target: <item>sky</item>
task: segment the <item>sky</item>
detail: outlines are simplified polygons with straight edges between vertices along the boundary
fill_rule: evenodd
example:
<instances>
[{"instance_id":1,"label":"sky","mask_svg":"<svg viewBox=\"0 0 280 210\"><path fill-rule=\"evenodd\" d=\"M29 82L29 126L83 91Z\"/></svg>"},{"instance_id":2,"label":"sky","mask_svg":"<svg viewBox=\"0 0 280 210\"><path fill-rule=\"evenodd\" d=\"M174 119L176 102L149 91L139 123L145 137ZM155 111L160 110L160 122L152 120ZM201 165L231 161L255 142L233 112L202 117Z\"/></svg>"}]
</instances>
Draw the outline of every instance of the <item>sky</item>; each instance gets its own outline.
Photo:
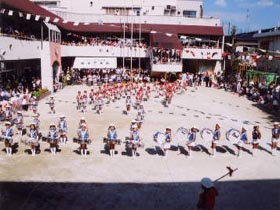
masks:
<instances>
[{"instance_id":1,"label":"sky","mask_svg":"<svg viewBox=\"0 0 280 210\"><path fill-rule=\"evenodd\" d=\"M246 32L256 30L271 28L278 26L280 26L280 0L203 0L204 10L204 16L215 16L220 17L221 23L224 27L225 33L228 34L228 25L236 25L238 33L242 32Z\"/></svg>"}]
</instances>

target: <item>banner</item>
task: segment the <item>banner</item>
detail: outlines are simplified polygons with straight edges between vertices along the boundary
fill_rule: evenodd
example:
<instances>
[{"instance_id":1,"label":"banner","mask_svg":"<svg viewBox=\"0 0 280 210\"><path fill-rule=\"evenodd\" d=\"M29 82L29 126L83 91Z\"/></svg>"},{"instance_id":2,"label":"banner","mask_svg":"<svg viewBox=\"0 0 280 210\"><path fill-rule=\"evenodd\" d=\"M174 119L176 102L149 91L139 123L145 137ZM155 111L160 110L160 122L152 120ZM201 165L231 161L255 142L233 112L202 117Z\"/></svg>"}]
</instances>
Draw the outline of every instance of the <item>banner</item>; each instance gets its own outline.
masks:
<instances>
[{"instance_id":1,"label":"banner","mask_svg":"<svg viewBox=\"0 0 280 210\"><path fill-rule=\"evenodd\" d=\"M111 68L117 68L117 58L115 57L111 58L103 57L76 57L74 63L73 68L76 69L94 69Z\"/></svg>"}]
</instances>

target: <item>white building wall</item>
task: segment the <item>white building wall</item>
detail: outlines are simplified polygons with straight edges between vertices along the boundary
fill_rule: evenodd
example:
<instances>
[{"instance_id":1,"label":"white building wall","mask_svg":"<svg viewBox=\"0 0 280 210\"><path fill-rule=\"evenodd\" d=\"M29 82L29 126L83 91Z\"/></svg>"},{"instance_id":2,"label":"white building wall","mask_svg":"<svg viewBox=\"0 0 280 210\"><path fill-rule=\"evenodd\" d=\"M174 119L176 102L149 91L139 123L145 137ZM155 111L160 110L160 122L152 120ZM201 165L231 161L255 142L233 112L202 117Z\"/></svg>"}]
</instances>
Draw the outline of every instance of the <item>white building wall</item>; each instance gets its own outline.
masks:
<instances>
[{"instance_id":1,"label":"white building wall","mask_svg":"<svg viewBox=\"0 0 280 210\"><path fill-rule=\"evenodd\" d=\"M30 41L17 39L10 37L1 37L0 35L0 60L18 60L31 59L40 58L41 42L39 41Z\"/></svg>"},{"instance_id":2,"label":"white building wall","mask_svg":"<svg viewBox=\"0 0 280 210\"><path fill-rule=\"evenodd\" d=\"M80 57L78 56L87 57L132 57L142 57L140 58L148 57L147 50L142 48L134 48L124 47L126 48L107 46L66 46L62 45L61 48L61 56L64 57Z\"/></svg>"},{"instance_id":3,"label":"white building wall","mask_svg":"<svg viewBox=\"0 0 280 210\"><path fill-rule=\"evenodd\" d=\"M41 72L42 88L46 88L51 91L53 91L53 71L51 63L50 45L49 42L44 42L43 45L43 49L39 55L40 55L41 59Z\"/></svg>"},{"instance_id":4,"label":"white building wall","mask_svg":"<svg viewBox=\"0 0 280 210\"><path fill-rule=\"evenodd\" d=\"M88 0L79 1L75 0L60 0L60 7L50 7L49 9L56 14L69 21L76 22L88 22L111 23L136 23L159 24L197 25L212 26L220 26L220 19L211 17L204 18L200 18L200 6L204 4L202 0L155 0L151 1L147 0L104 0L100 1ZM114 8L120 8L119 11L123 8L131 8L128 15L121 16L121 12L109 15L106 12L105 7ZM183 10L196 11L196 17L183 17ZM176 9L171 13L165 13L168 4ZM140 15L137 16L136 10L140 10Z\"/></svg>"}]
</instances>

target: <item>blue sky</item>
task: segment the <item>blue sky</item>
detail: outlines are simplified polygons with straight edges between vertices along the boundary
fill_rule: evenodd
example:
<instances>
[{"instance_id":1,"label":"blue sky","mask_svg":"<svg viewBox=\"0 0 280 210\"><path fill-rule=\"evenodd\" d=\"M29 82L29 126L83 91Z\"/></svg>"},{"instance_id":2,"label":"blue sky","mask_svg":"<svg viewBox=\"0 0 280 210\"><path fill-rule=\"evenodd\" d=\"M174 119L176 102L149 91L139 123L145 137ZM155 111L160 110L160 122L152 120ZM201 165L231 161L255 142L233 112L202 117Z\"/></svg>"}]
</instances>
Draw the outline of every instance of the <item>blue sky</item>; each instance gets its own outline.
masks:
<instances>
[{"instance_id":1,"label":"blue sky","mask_svg":"<svg viewBox=\"0 0 280 210\"><path fill-rule=\"evenodd\" d=\"M270 28L280 25L280 0L204 0L204 16L216 16L220 17L225 29L226 34L228 30L228 25L229 21L232 25L237 25L238 32L245 32L255 30Z\"/></svg>"}]
</instances>

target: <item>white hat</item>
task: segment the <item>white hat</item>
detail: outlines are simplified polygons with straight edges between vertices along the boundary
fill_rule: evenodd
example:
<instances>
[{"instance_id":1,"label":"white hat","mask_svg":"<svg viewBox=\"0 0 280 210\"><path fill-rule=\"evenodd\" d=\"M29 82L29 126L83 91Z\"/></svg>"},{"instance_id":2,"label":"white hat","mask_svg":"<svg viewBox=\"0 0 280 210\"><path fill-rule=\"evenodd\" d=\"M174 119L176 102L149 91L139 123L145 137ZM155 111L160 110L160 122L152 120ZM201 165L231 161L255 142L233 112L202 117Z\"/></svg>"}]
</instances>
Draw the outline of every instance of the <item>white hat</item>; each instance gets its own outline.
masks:
<instances>
[{"instance_id":1,"label":"white hat","mask_svg":"<svg viewBox=\"0 0 280 210\"><path fill-rule=\"evenodd\" d=\"M115 127L115 124L111 123L110 125L109 123L109 127Z\"/></svg>"},{"instance_id":2,"label":"white hat","mask_svg":"<svg viewBox=\"0 0 280 210\"><path fill-rule=\"evenodd\" d=\"M11 125L11 122L7 121L6 120L5 125Z\"/></svg>"},{"instance_id":3,"label":"white hat","mask_svg":"<svg viewBox=\"0 0 280 210\"><path fill-rule=\"evenodd\" d=\"M21 111L17 111L18 114L22 114L22 112Z\"/></svg>"},{"instance_id":4,"label":"white hat","mask_svg":"<svg viewBox=\"0 0 280 210\"><path fill-rule=\"evenodd\" d=\"M208 189L214 186L214 184L210 178L206 177L204 177L203 179L202 177L201 183L204 187Z\"/></svg>"},{"instance_id":5,"label":"white hat","mask_svg":"<svg viewBox=\"0 0 280 210\"><path fill-rule=\"evenodd\" d=\"M65 118L65 116L64 115L60 115L59 118Z\"/></svg>"},{"instance_id":6,"label":"white hat","mask_svg":"<svg viewBox=\"0 0 280 210\"><path fill-rule=\"evenodd\" d=\"M132 120L131 123L136 123L137 121L136 120Z\"/></svg>"},{"instance_id":7,"label":"white hat","mask_svg":"<svg viewBox=\"0 0 280 210\"><path fill-rule=\"evenodd\" d=\"M198 130L199 130L197 126L195 125L193 125L192 128Z\"/></svg>"},{"instance_id":8,"label":"white hat","mask_svg":"<svg viewBox=\"0 0 280 210\"><path fill-rule=\"evenodd\" d=\"M56 127L55 123L50 123L50 127L55 126Z\"/></svg>"},{"instance_id":9,"label":"white hat","mask_svg":"<svg viewBox=\"0 0 280 210\"><path fill-rule=\"evenodd\" d=\"M33 122L29 123L30 127L32 125L36 125L35 122Z\"/></svg>"},{"instance_id":10,"label":"white hat","mask_svg":"<svg viewBox=\"0 0 280 210\"><path fill-rule=\"evenodd\" d=\"M85 117L81 117L80 120L85 120Z\"/></svg>"},{"instance_id":11,"label":"white hat","mask_svg":"<svg viewBox=\"0 0 280 210\"><path fill-rule=\"evenodd\" d=\"M278 122L274 122L273 125L279 125L280 123Z\"/></svg>"},{"instance_id":12,"label":"white hat","mask_svg":"<svg viewBox=\"0 0 280 210\"><path fill-rule=\"evenodd\" d=\"M32 116L34 117L38 117L40 115L37 113Z\"/></svg>"},{"instance_id":13,"label":"white hat","mask_svg":"<svg viewBox=\"0 0 280 210\"><path fill-rule=\"evenodd\" d=\"M135 129L133 128L138 128L138 126L137 125L133 125L132 128Z\"/></svg>"}]
</instances>

